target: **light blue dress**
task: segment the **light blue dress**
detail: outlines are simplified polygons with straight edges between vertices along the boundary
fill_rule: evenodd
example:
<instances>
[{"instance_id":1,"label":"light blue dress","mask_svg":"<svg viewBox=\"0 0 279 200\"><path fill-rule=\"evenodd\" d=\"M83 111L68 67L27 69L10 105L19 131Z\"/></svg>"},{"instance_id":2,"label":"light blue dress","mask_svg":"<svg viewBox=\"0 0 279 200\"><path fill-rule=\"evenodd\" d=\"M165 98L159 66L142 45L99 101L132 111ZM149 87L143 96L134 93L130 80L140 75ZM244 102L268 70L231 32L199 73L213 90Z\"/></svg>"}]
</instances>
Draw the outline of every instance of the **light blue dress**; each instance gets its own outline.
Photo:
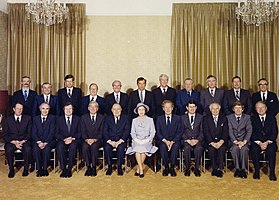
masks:
<instances>
[{"instance_id":1,"label":"light blue dress","mask_svg":"<svg viewBox=\"0 0 279 200\"><path fill-rule=\"evenodd\" d=\"M148 156L150 156L158 150L158 148L152 144L153 139L155 135L155 128L154 124L153 119L147 116L146 115L142 121L138 116L137 118L133 119L132 123L131 134L130 132L132 139L132 143L131 147L128 148L126 154L132 155L133 154L137 152L138 153L144 153Z\"/></svg>"}]
</instances>

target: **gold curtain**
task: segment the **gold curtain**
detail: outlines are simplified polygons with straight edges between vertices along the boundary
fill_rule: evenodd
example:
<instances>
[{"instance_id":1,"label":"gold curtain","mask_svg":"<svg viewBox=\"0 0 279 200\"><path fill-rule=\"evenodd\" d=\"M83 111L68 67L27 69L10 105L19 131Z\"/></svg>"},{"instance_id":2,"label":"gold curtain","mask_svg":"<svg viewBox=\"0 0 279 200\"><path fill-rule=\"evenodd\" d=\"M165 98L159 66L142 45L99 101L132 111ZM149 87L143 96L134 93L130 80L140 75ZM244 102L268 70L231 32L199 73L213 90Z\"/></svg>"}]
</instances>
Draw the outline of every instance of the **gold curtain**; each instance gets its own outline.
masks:
<instances>
[{"instance_id":1,"label":"gold curtain","mask_svg":"<svg viewBox=\"0 0 279 200\"><path fill-rule=\"evenodd\" d=\"M241 20L237 21L235 13L236 3L208 3L204 4L173 4L171 42L171 51L172 79L175 85L183 84L184 77L191 77L199 87L206 87L206 79L207 75L212 74L218 78L218 87L231 88L231 78L238 74L242 79L242 87L248 89L252 92L258 90L257 83L258 79L265 77L270 81L269 89L278 93L279 75L279 22L278 18L274 21L258 26L251 25L247 26Z\"/></svg>"},{"instance_id":2,"label":"gold curtain","mask_svg":"<svg viewBox=\"0 0 279 200\"><path fill-rule=\"evenodd\" d=\"M61 24L52 25L52 26L39 25L28 19L25 9L25 4L8 4L8 59L7 63L8 67L8 88L11 95L14 91L20 88L21 77L25 75L30 76L32 81L31 88L35 89L38 93L40 90L40 85L44 82L50 82L53 86L53 94L55 94L59 88L64 87L64 76L67 74L73 74L75 77L76 86L85 89L86 49L86 29L85 4L67 4L69 11L69 15L66 21Z\"/></svg>"}]
</instances>

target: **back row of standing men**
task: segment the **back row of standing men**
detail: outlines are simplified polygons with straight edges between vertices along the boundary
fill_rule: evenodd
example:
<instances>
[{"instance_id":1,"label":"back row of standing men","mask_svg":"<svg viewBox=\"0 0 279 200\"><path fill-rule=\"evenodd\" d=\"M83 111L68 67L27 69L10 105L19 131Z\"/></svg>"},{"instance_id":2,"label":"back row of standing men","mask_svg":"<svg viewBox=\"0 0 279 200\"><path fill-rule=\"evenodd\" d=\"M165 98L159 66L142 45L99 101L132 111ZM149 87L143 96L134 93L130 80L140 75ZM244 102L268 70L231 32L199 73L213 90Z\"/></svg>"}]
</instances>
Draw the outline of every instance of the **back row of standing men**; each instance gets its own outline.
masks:
<instances>
[{"instance_id":1,"label":"back row of standing men","mask_svg":"<svg viewBox=\"0 0 279 200\"><path fill-rule=\"evenodd\" d=\"M233 113L232 108L232 104L238 100L244 105L244 114L250 114L255 111L255 104L259 101L264 101L268 108L268 113L276 116L279 111L279 105L277 96L275 93L268 91L268 80L263 78L258 81L260 91L253 93L251 98L249 91L241 88L241 79L238 75L232 78L232 89L227 91L217 88L217 80L215 76L209 75L206 80L208 88L201 91L200 93L194 89L194 81L190 78L184 79L184 88L176 93L176 90L168 85L168 76L164 74L159 76L160 86L152 91L146 90L146 79L140 76L137 80L137 89L131 92L129 96L125 93L121 92L122 83L118 80L112 82L113 91L104 98L98 95L98 85L92 82L89 87L89 95L82 97L82 89L74 87L74 75L68 75L64 77L65 87L58 90L58 97L52 94L52 85L49 83L43 83L41 89L43 94L39 95L34 91L30 89L31 79L27 76L22 77L22 89L14 92L12 99L12 106L19 102L24 105L24 114L32 116L40 115L39 105L44 102L48 103L51 107L50 114L57 115L63 115L63 109L65 104L70 102L74 107L74 114L80 116L88 112L88 103L95 100L99 105L99 113L111 115L111 108L114 103L119 103L123 109L123 113L127 114L131 120L137 116L133 111L137 104L141 102L149 106L149 111L147 115L154 118L164 114L162 107L162 101L167 100L173 101L177 110L177 114L182 115L186 113L186 106L190 99L198 103L198 108L197 112L205 115L210 113L209 109L209 105L214 102L219 103L222 107L222 112L227 115Z\"/></svg>"}]
</instances>

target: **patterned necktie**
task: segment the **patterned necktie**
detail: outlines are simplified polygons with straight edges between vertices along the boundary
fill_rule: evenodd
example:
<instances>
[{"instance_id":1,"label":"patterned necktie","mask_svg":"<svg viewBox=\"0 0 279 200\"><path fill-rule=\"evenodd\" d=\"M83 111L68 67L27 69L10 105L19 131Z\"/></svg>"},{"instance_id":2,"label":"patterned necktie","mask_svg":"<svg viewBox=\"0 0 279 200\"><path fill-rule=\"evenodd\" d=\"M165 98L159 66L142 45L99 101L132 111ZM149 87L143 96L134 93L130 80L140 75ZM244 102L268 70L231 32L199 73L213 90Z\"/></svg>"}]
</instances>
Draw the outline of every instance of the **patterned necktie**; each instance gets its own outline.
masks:
<instances>
[{"instance_id":1,"label":"patterned necktie","mask_svg":"<svg viewBox=\"0 0 279 200\"><path fill-rule=\"evenodd\" d=\"M240 117L237 117L237 123L241 122L240 121Z\"/></svg>"},{"instance_id":2,"label":"patterned necktie","mask_svg":"<svg viewBox=\"0 0 279 200\"><path fill-rule=\"evenodd\" d=\"M45 102L48 103L49 103L48 96L46 96Z\"/></svg>"},{"instance_id":3,"label":"patterned necktie","mask_svg":"<svg viewBox=\"0 0 279 200\"><path fill-rule=\"evenodd\" d=\"M239 92L240 91L236 90L236 96L235 96L238 101L240 100Z\"/></svg>"},{"instance_id":4,"label":"patterned necktie","mask_svg":"<svg viewBox=\"0 0 279 200\"><path fill-rule=\"evenodd\" d=\"M169 129L171 125L170 116L167 116L167 128Z\"/></svg>"},{"instance_id":5,"label":"patterned necktie","mask_svg":"<svg viewBox=\"0 0 279 200\"><path fill-rule=\"evenodd\" d=\"M67 125L68 133L70 133L71 126L70 117L68 115L67 120Z\"/></svg>"},{"instance_id":6,"label":"patterned necktie","mask_svg":"<svg viewBox=\"0 0 279 200\"><path fill-rule=\"evenodd\" d=\"M71 89L68 89L68 93L67 93L69 98L71 98Z\"/></svg>"},{"instance_id":7,"label":"patterned necktie","mask_svg":"<svg viewBox=\"0 0 279 200\"><path fill-rule=\"evenodd\" d=\"M119 103L119 96L120 95L116 94L116 100L115 98L116 103Z\"/></svg>"},{"instance_id":8,"label":"patterned necktie","mask_svg":"<svg viewBox=\"0 0 279 200\"><path fill-rule=\"evenodd\" d=\"M262 99L265 103L266 100L265 93L263 93L262 98Z\"/></svg>"},{"instance_id":9,"label":"patterned necktie","mask_svg":"<svg viewBox=\"0 0 279 200\"><path fill-rule=\"evenodd\" d=\"M167 89L163 88L163 93L164 97L166 94L166 90Z\"/></svg>"},{"instance_id":10,"label":"patterned necktie","mask_svg":"<svg viewBox=\"0 0 279 200\"><path fill-rule=\"evenodd\" d=\"M93 126L95 123L95 117L93 115L91 119L92 121Z\"/></svg>"},{"instance_id":11,"label":"patterned necktie","mask_svg":"<svg viewBox=\"0 0 279 200\"><path fill-rule=\"evenodd\" d=\"M42 119L42 126L44 127L46 122L46 118L44 116Z\"/></svg>"},{"instance_id":12,"label":"patterned necktie","mask_svg":"<svg viewBox=\"0 0 279 200\"><path fill-rule=\"evenodd\" d=\"M145 102L143 100L143 92L141 90L140 95L140 99L141 103Z\"/></svg>"},{"instance_id":13,"label":"patterned necktie","mask_svg":"<svg viewBox=\"0 0 279 200\"><path fill-rule=\"evenodd\" d=\"M264 126L264 121L265 123L264 117L261 117L261 121L263 128Z\"/></svg>"},{"instance_id":14,"label":"patterned necktie","mask_svg":"<svg viewBox=\"0 0 279 200\"><path fill-rule=\"evenodd\" d=\"M213 98L214 96L214 90L212 88L210 93Z\"/></svg>"},{"instance_id":15,"label":"patterned necktie","mask_svg":"<svg viewBox=\"0 0 279 200\"><path fill-rule=\"evenodd\" d=\"M27 90L24 90L24 100L27 101L28 95L27 94Z\"/></svg>"}]
</instances>

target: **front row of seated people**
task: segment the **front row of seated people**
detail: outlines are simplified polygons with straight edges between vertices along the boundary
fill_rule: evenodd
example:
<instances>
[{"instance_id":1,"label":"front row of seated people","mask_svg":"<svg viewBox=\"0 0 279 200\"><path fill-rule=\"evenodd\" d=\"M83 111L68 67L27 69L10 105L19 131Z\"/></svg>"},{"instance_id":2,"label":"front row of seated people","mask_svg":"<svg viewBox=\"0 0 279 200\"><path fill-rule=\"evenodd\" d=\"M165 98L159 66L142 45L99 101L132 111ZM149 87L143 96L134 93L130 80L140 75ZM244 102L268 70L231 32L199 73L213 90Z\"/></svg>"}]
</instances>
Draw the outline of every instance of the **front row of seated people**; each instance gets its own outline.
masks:
<instances>
[{"instance_id":1,"label":"front row of seated people","mask_svg":"<svg viewBox=\"0 0 279 200\"><path fill-rule=\"evenodd\" d=\"M9 167L8 178L14 177L14 158L15 150L19 149L23 152L24 165L23 176L28 176L28 169L32 152L36 163L37 176L48 176L47 169L51 151L55 146L61 171L60 177L72 177L72 168L76 158L77 149L81 146L86 168L85 176L97 176L96 166L98 162L99 148L104 146L105 157L108 167L106 175L112 175L112 152L115 151L117 156L117 172L119 176L123 176L122 165L126 154L134 154L138 165L134 176L144 177L143 167L146 156L151 156L159 149L163 162L163 176L176 176L175 167L180 147L185 161L184 176L190 176L191 170L191 154L194 153L194 176L201 176L200 168L203 151L207 149L212 167L212 176L223 177L225 151L230 150L236 171L235 169L234 177L247 178L247 173L249 154L250 149L255 170L253 179L260 179L260 159L262 152L265 152L269 167L269 179L273 181L277 180L275 173L275 166L277 146L276 141L278 130L276 119L273 115L267 114L267 107L264 101L259 101L256 105L256 114L252 116L243 113L245 107L238 100L233 104L232 109L234 113L227 116L220 114L221 106L217 103L211 103L209 107L210 114L203 116L197 113L197 103L191 99L186 106L187 113L181 117L172 113L174 106L171 101L165 100L162 105L165 114L157 118L155 127L153 119L146 115L150 107L140 102L133 111L139 116L134 118L130 128L130 122L127 116L123 114L120 104L115 103L111 110L113 115L105 117L98 113L98 103L92 100L88 106L89 113L79 117L73 114L73 105L69 103L64 105L64 115L57 118L49 114L50 106L46 102L40 105L41 115L34 117L32 122L30 117L22 114L23 107L19 102L13 107L14 115L7 118L4 125L5 151ZM127 148L127 141L131 136L131 146ZM155 132L157 141L156 143L158 147L154 146Z\"/></svg>"}]
</instances>

